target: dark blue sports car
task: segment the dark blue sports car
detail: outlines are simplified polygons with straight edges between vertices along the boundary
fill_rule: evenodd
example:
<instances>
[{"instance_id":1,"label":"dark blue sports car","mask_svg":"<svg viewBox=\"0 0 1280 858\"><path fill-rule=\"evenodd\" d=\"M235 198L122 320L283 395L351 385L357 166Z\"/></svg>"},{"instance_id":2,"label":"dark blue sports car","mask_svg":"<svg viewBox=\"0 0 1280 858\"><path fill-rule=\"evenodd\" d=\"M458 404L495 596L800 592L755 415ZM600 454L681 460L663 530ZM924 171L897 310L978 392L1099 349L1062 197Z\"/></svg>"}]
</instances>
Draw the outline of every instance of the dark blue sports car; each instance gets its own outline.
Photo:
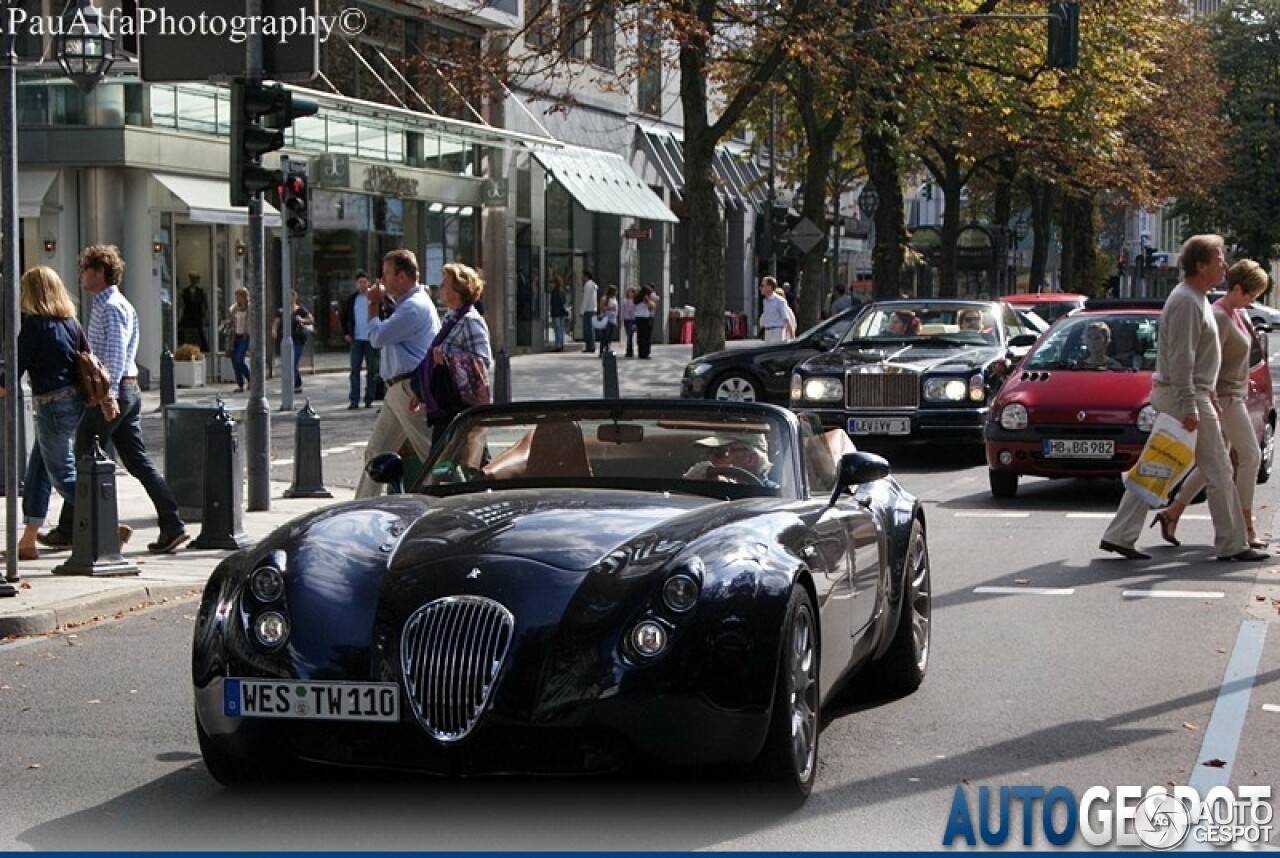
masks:
<instances>
[{"instance_id":1,"label":"dark blue sports car","mask_svg":"<svg viewBox=\"0 0 1280 858\"><path fill-rule=\"evenodd\" d=\"M207 768L228 785L278 776L303 763L444 773L589 772L634 765L734 765L753 763L803 797L815 778L822 701L852 676L890 694L910 693L922 682L929 657L931 592L925 521L920 503L897 484L883 458L853 450L844 432L821 433L815 423L771 405L682 401L598 400L478 407L457 418L410 493L342 503L302 517L220 564L207 583L195 627L193 661L197 732ZM370 462L370 473L395 484L401 462L391 453Z\"/></svg>"}]
</instances>

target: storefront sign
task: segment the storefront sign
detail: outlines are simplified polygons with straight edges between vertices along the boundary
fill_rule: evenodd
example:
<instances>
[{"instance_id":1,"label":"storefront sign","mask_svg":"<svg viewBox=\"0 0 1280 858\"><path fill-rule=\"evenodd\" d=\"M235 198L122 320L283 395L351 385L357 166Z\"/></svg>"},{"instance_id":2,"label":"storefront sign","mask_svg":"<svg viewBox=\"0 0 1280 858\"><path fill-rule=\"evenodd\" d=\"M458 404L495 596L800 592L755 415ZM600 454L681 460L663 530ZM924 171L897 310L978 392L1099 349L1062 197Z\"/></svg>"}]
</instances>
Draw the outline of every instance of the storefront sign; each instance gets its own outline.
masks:
<instances>
[{"instance_id":1,"label":"storefront sign","mask_svg":"<svg viewBox=\"0 0 1280 858\"><path fill-rule=\"evenodd\" d=\"M652 231L650 228L632 227L623 230L622 237L628 239L650 240L652 236Z\"/></svg>"},{"instance_id":2,"label":"storefront sign","mask_svg":"<svg viewBox=\"0 0 1280 858\"><path fill-rule=\"evenodd\" d=\"M364 189L369 192L387 196L406 197L418 197L418 180L398 176L392 168L385 166L372 166L367 169L365 174Z\"/></svg>"}]
</instances>

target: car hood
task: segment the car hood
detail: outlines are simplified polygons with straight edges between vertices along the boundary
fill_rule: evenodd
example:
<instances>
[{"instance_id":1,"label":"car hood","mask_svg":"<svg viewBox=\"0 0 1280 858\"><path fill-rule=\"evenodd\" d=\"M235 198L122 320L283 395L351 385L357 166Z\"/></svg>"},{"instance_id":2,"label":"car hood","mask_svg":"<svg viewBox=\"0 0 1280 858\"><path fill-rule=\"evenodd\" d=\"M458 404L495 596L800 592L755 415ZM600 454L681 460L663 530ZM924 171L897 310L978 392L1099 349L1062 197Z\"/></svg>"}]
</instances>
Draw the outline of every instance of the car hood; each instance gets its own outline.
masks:
<instances>
[{"instance_id":1,"label":"car hood","mask_svg":"<svg viewBox=\"0 0 1280 858\"><path fill-rule=\"evenodd\" d=\"M787 354L809 346L808 341L796 340L789 341L783 344L768 343L723 350L701 355L691 361L689 365L704 362L714 364L753 360L775 354Z\"/></svg>"},{"instance_id":2,"label":"car hood","mask_svg":"<svg viewBox=\"0 0 1280 858\"><path fill-rule=\"evenodd\" d=\"M912 344L895 343L883 346L859 345L846 345L810 359L804 365L807 370L824 373L832 373L863 369L880 364L890 364L922 372L927 370L948 371L962 371L982 368L996 358L1003 356L1003 350L994 346L958 346L927 342Z\"/></svg>"},{"instance_id":3,"label":"car hood","mask_svg":"<svg viewBox=\"0 0 1280 858\"><path fill-rule=\"evenodd\" d=\"M1091 423L1132 422L1137 411L1149 401L1153 374L1149 372L1053 370L1049 371L1015 372L1005 383L999 397L1001 403L1017 402L1027 407L1032 422L1053 423Z\"/></svg>"}]
</instances>

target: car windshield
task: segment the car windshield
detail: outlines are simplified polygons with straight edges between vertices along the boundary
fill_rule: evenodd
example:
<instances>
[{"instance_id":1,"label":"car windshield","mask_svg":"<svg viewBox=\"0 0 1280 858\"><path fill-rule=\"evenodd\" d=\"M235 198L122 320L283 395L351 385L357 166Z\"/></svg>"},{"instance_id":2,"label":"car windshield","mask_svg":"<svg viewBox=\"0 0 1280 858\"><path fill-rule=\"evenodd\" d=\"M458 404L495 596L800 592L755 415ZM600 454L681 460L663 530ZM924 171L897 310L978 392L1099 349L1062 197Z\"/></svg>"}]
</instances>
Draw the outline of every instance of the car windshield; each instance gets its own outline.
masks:
<instances>
[{"instance_id":1,"label":"car windshield","mask_svg":"<svg viewBox=\"0 0 1280 858\"><path fill-rule=\"evenodd\" d=\"M1116 314L1100 313L1081 313L1064 318L1046 333L1022 362L1021 368L1027 370L1043 369L1104 370L1119 371L1154 370L1158 337L1159 315L1153 312Z\"/></svg>"},{"instance_id":2,"label":"car windshield","mask_svg":"<svg viewBox=\"0 0 1280 858\"><path fill-rule=\"evenodd\" d=\"M908 341L927 339L941 339L961 345L999 343L998 327L989 305L980 303L968 304L931 304L923 302L917 304L898 303L870 306L856 319L844 342L859 340Z\"/></svg>"},{"instance_id":3,"label":"car windshield","mask_svg":"<svg viewBox=\"0 0 1280 858\"><path fill-rule=\"evenodd\" d=\"M592 487L681 492L731 498L758 496L794 496L798 490L798 464L791 440L793 433L783 413L771 408L748 405L729 407L633 405L557 404L557 408L544 410L525 406L493 406L471 410L454 424L426 467L418 488L432 493L523 487Z\"/></svg>"}]
</instances>

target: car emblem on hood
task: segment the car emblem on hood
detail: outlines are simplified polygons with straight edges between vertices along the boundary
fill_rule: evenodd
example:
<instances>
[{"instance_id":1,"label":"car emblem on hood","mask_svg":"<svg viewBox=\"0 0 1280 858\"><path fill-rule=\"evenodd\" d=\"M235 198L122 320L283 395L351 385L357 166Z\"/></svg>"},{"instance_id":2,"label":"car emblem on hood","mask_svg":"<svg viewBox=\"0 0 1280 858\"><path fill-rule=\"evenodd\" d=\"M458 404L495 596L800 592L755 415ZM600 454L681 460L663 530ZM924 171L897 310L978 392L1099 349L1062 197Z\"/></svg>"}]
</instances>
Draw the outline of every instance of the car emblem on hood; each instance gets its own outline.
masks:
<instances>
[{"instance_id":1,"label":"car emblem on hood","mask_svg":"<svg viewBox=\"0 0 1280 858\"><path fill-rule=\"evenodd\" d=\"M1082 410L1077 413L1076 417L1079 422L1084 422L1087 417L1087 413Z\"/></svg>"},{"instance_id":2,"label":"car emblem on hood","mask_svg":"<svg viewBox=\"0 0 1280 858\"><path fill-rule=\"evenodd\" d=\"M482 575L480 568L474 568L467 574L466 578L470 580L477 579Z\"/></svg>"}]
</instances>

